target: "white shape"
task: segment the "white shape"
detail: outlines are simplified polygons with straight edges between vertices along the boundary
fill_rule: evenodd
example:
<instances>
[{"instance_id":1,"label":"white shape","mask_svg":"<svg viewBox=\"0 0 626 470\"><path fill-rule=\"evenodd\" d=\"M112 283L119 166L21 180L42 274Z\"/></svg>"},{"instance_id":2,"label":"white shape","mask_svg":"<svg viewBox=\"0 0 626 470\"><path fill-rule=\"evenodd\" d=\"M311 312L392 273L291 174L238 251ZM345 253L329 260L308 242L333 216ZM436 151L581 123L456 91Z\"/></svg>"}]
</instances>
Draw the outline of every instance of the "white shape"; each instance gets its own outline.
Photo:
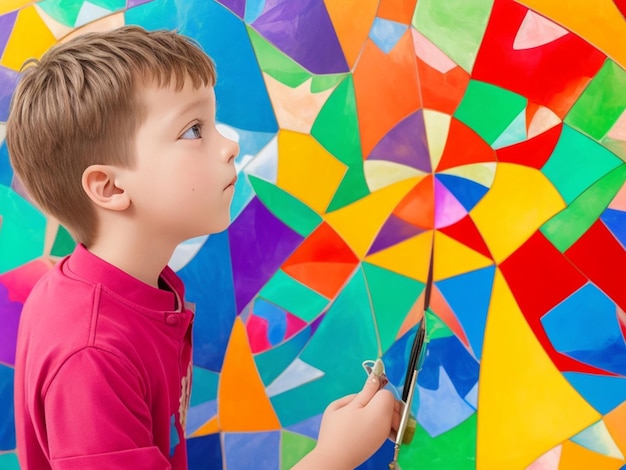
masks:
<instances>
[{"instance_id":1,"label":"white shape","mask_svg":"<svg viewBox=\"0 0 626 470\"><path fill-rule=\"evenodd\" d=\"M558 444L558 446L545 453L534 462L525 469L527 470L558 470L562 451L562 446Z\"/></svg>"},{"instance_id":2,"label":"white shape","mask_svg":"<svg viewBox=\"0 0 626 470\"><path fill-rule=\"evenodd\" d=\"M208 235L187 240L176 247L168 264L173 271L178 271L187 265L196 255L208 238Z\"/></svg>"},{"instance_id":3,"label":"white shape","mask_svg":"<svg viewBox=\"0 0 626 470\"><path fill-rule=\"evenodd\" d=\"M625 458L615 443L608 430L603 420L600 420L571 438L570 440L581 446L606 456L622 460Z\"/></svg>"},{"instance_id":4,"label":"white shape","mask_svg":"<svg viewBox=\"0 0 626 470\"><path fill-rule=\"evenodd\" d=\"M548 19L530 10L528 10L517 32L513 45L513 50L520 50L529 49L545 45L556 40L569 33L567 30Z\"/></svg>"},{"instance_id":5,"label":"white shape","mask_svg":"<svg viewBox=\"0 0 626 470\"><path fill-rule=\"evenodd\" d=\"M500 135L492 145L492 148L497 149L518 143L526 140L526 111L524 108L518 115L507 127Z\"/></svg>"},{"instance_id":6,"label":"white shape","mask_svg":"<svg viewBox=\"0 0 626 470\"><path fill-rule=\"evenodd\" d=\"M414 28L411 28L412 35L415 53L419 58L431 67L443 74L444 74L458 66L457 64L435 45L429 40Z\"/></svg>"},{"instance_id":7,"label":"white shape","mask_svg":"<svg viewBox=\"0 0 626 470\"><path fill-rule=\"evenodd\" d=\"M561 119L550 109L542 105L534 114L528 126L528 140L552 128L561 123Z\"/></svg>"},{"instance_id":8,"label":"white shape","mask_svg":"<svg viewBox=\"0 0 626 470\"><path fill-rule=\"evenodd\" d=\"M451 119L451 115L428 109L424 109L423 116L429 155L432 169L436 169L442 157L448 137Z\"/></svg>"},{"instance_id":9,"label":"white shape","mask_svg":"<svg viewBox=\"0 0 626 470\"><path fill-rule=\"evenodd\" d=\"M84 2L77 16L74 27L79 27L96 20L109 15L112 13L111 11L101 7L93 4L89 2Z\"/></svg>"},{"instance_id":10,"label":"white shape","mask_svg":"<svg viewBox=\"0 0 626 470\"><path fill-rule=\"evenodd\" d=\"M396 183L416 176L425 175L423 171L399 163L383 160L366 160L363 165L365 178L369 189L373 192Z\"/></svg>"},{"instance_id":11,"label":"white shape","mask_svg":"<svg viewBox=\"0 0 626 470\"><path fill-rule=\"evenodd\" d=\"M278 149L277 139L276 135L258 154L258 155L241 167L241 170L250 175L256 176L276 185L277 177Z\"/></svg>"},{"instance_id":12,"label":"white shape","mask_svg":"<svg viewBox=\"0 0 626 470\"><path fill-rule=\"evenodd\" d=\"M320 378L324 376L324 372L306 363L297 357L265 390L269 398L282 393L291 390L304 384Z\"/></svg>"}]
</instances>

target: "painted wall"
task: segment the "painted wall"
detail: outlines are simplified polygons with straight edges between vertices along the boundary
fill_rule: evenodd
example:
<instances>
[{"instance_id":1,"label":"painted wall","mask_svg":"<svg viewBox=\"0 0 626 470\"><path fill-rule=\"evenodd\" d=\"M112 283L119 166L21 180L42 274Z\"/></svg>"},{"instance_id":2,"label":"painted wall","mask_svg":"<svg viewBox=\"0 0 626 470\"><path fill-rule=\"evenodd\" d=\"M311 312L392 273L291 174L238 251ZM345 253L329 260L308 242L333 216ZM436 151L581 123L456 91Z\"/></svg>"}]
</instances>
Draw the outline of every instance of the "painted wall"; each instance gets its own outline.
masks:
<instances>
[{"instance_id":1,"label":"painted wall","mask_svg":"<svg viewBox=\"0 0 626 470\"><path fill-rule=\"evenodd\" d=\"M0 122L6 122L9 102L23 61L82 31L109 29L129 22L149 28L176 28L198 40L218 64L217 117L223 132L239 139L238 180L229 231L181 245L172 260L198 310L195 328L194 383L187 428L191 468L286 469L313 446L321 413L329 401L358 389L365 378L360 362L382 355L392 385L401 389L410 348L422 310L431 246L434 258L434 287L426 319L430 340L412 408L419 422L414 441L400 451L402 469L626 469L626 102L626 2L622 0L300 0L90 0L3 0L0 4ZM5 144L0 149L0 469L17 469L12 403L15 336L22 304L34 282L74 246L66 231L34 209L12 175ZM388 443L361 468L386 468L393 447Z\"/></svg>"}]
</instances>

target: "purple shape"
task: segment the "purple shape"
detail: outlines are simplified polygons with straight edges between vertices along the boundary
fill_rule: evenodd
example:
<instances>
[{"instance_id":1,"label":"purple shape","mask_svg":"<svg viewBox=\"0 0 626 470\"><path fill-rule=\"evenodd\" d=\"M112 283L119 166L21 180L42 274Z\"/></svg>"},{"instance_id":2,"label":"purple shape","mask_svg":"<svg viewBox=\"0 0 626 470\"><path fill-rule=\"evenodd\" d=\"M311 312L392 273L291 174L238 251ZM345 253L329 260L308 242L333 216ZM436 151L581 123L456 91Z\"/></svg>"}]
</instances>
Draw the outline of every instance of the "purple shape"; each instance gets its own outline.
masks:
<instances>
[{"instance_id":1,"label":"purple shape","mask_svg":"<svg viewBox=\"0 0 626 470\"><path fill-rule=\"evenodd\" d=\"M4 67L0 67L0 121L6 122L7 118L8 118L10 102L20 76L20 74Z\"/></svg>"},{"instance_id":2,"label":"purple shape","mask_svg":"<svg viewBox=\"0 0 626 470\"><path fill-rule=\"evenodd\" d=\"M429 173L432 171L426 136L423 111L419 110L401 121L383 137L369 155L368 159L373 160L382 160L389 161L401 164Z\"/></svg>"},{"instance_id":3,"label":"purple shape","mask_svg":"<svg viewBox=\"0 0 626 470\"><path fill-rule=\"evenodd\" d=\"M223 445L225 457L225 463L224 468L251 469L257 469L280 468L280 451L281 435L280 431L272 431L268 432L259 432L223 433Z\"/></svg>"},{"instance_id":4,"label":"purple shape","mask_svg":"<svg viewBox=\"0 0 626 470\"><path fill-rule=\"evenodd\" d=\"M391 214L381 229L370 249L368 255L372 254L394 245L423 232L424 230L409 223L392 214Z\"/></svg>"},{"instance_id":5,"label":"purple shape","mask_svg":"<svg viewBox=\"0 0 626 470\"><path fill-rule=\"evenodd\" d=\"M316 74L344 73L349 71L341 46L325 6L323 0L267 0L264 11L252 24L255 30L283 52L309 71Z\"/></svg>"},{"instance_id":6,"label":"purple shape","mask_svg":"<svg viewBox=\"0 0 626 470\"><path fill-rule=\"evenodd\" d=\"M127 8L130 8L147 3L148 3L153 0L127 0Z\"/></svg>"},{"instance_id":7,"label":"purple shape","mask_svg":"<svg viewBox=\"0 0 626 470\"><path fill-rule=\"evenodd\" d=\"M17 16L18 10L13 11L4 15L0 16L0 54L4 51L11 33Z\"/></svg>"},{"instance_id":8,"label":"purple shape","mask_svg":"<svg viewBox=\"0 0 626 470\"><path fill-rule=\"evenodd\" d=\"M0 362L10 365L15 365L15 354L18 326L22 307L21 303L10 301L8 288L4 285L0 283Z\"/></svg>"},{"instance_id":9,"label":"purple shape","mask_svg":"<svg viewBox=\"0 0 626 470\"><path fill-rule=\"evenodd\" d=\"M292 432L300 434L314 439L318 439L322 416L323 415L319 414L300 422L285 428Z\"/></svg>"},{"instance_id":10,"label":"purple shape","mask_svg":"<svg viewBox=\"0 0 626 470\"><path fill-rule=\"evenodd\" d=\"M246 0L218 0L217 2L221 4L227 8L239 17L243 19L245 14Z\"/></svg>"},{"instance_id":11,"label":"purple shape","mask_svg":"<svg viewBox=\"0 0 626 470\"><path fill-rule=\"evenodd\" d=\"M263 286L275 273L287 258L303 240L301 236L292 230L271 214L267 208L255 197L232 224L229 230L229 236L237 311L241 312Z\"/></svg>"},{"instance_id":12,"label":"purple shape","mask_svg":"<svg viewBox=\"0 0 626 470\"><path fill-rule=\"evenodd\" d=\"M435 228L441 228L449 226L457 222L467 215L467 211L463 206L440 180L435 177Z\"/></svg>"}]
</instances>

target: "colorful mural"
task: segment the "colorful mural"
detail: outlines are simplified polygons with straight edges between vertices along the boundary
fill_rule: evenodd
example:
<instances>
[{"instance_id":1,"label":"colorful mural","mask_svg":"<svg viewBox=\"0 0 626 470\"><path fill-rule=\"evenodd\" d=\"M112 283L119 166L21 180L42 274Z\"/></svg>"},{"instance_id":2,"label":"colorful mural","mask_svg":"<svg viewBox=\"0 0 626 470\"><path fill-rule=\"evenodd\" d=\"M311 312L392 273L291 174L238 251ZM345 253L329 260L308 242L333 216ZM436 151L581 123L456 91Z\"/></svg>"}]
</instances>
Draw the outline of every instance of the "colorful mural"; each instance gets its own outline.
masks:
<instances>
[{"instance_id":1,"label":"colorful mural","mask_svg":"<svg viewBox=\"0 0 626 470\"><path fill-rule=\"evenodd\" d=\"M131 24L176 30L195 38L216 61L220 81L216 87L220 129L240 142L239 177L228 231L180 245L172 261L197 306L194 341L194 381L187 429L191 469L287 469L313 447L323 409L333 399L359 389L365 377L360 362L382 356L392 385L402 388L411 344L420 320L430 255L433 247L434 284L427 319L430 341L412 407L418 424L413 442L400 450L402 469L625 469L626 460L626 1L524 0L77 0L4 0L0 4L0 121L6 121L9 103L23 61L80 32ZM0 149L0 469L16 469L12 390L15 338L21 307L33 283L74 245L67 232L34 208L12 175L5 144ZM386 468L393 452L390 442L361 468Z\"/></svg>"}]
</instances>

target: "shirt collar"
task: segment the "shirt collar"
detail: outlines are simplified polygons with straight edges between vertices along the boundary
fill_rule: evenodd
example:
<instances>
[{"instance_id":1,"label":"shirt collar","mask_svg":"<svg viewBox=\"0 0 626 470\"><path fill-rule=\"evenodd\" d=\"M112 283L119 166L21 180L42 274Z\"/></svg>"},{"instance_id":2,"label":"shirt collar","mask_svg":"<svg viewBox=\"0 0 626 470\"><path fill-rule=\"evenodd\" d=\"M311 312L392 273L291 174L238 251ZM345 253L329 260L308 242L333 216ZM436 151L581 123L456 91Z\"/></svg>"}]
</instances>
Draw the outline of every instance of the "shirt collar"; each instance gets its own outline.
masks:
<instances>
[{"instance_id":1,"label":"shirt collar","mask_svg":"<svg viewBox=\"0 0 626 470\"><path fill-rule=\"evenodd\" d=\"M158 311L173 311L176 304L176 293L151 286L137 279L92 253L83 244L77 244L73 253L63 261L62 270L68 274L72 273L73 277L77 276L93 284L101 284L109 290L129 301L148 309ZM180 299L184 299L184 290L182 282L170 267L165 267L160 277L175 291Z\"/></svg>"}]
</instances>

